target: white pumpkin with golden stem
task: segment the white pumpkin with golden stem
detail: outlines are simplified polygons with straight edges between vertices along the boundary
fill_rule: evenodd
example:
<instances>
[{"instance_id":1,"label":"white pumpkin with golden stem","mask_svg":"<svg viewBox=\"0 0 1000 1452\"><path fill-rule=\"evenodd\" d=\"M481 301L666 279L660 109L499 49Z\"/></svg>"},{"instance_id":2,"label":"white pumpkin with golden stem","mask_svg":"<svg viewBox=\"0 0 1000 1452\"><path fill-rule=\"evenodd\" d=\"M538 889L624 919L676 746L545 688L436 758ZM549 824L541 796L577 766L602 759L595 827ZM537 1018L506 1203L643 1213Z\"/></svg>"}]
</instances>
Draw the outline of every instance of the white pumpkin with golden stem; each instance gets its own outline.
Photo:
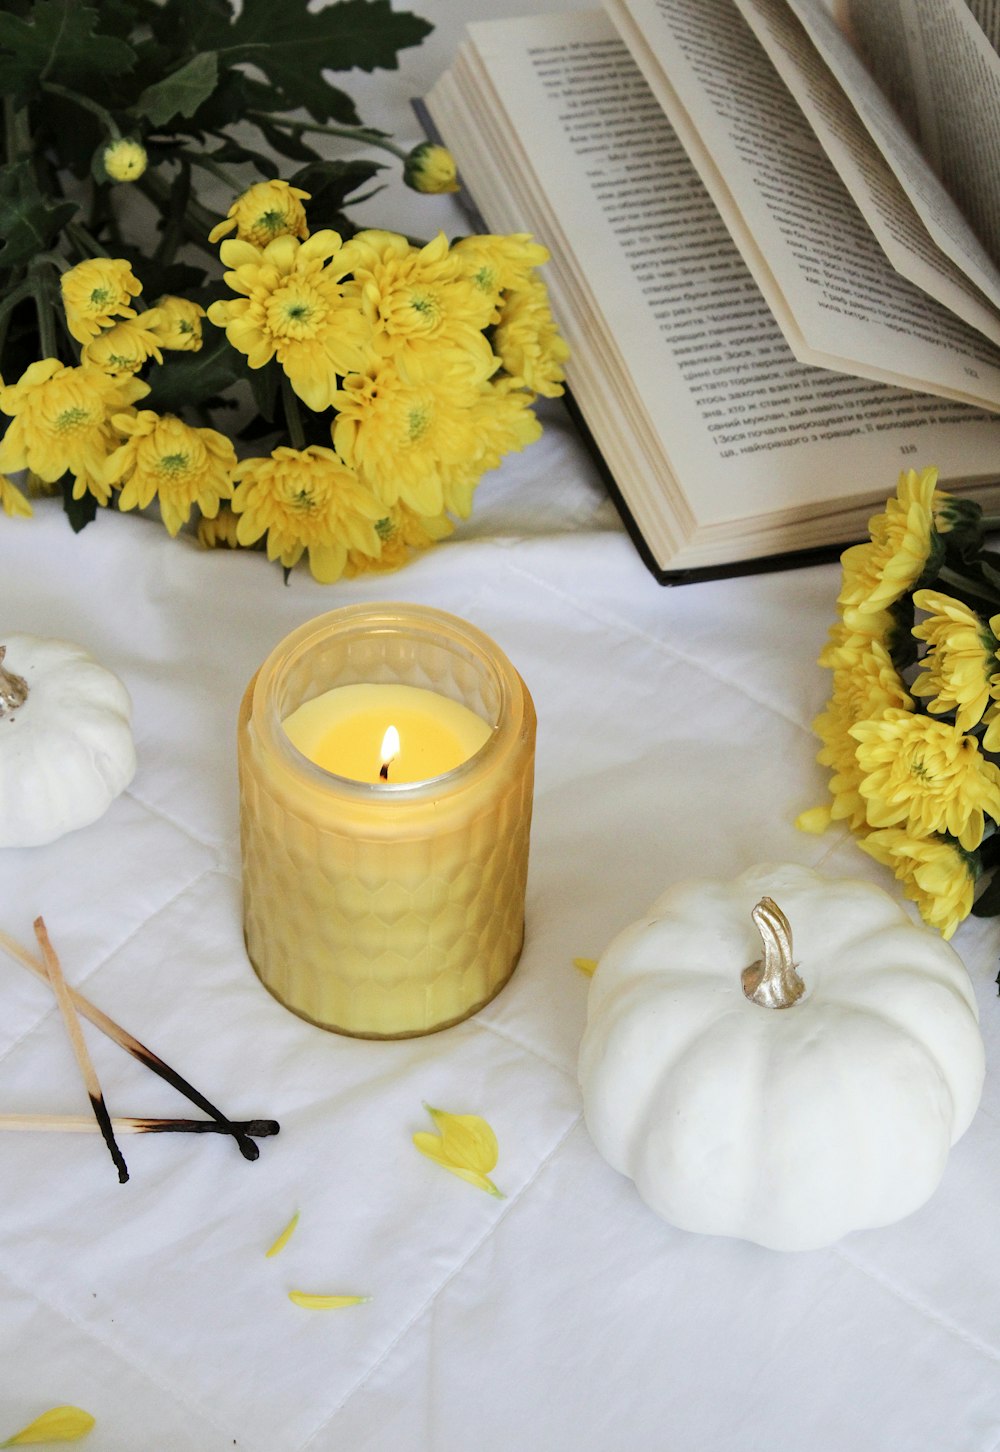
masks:
<instances>
[{"instance_id":1,"label":"white pumpkin with golden stem","mask_svg":"<svg viewBox=\"0 0 1000 1452\"><path fill-rule=\"evenodd\" d=\"M13 633L0 640L0 848L42 845L98 819L131 780L136 768L129 695L121 681L80 647L64 641Z\"/></svg>"},{"instance_id":2,"label":"white pumpkin with golden stem","mask_svg":"<svg viewBox=\"0 0 1000 1452\"><path fill-rule=\"evenodd\" d=\"M931 1196L942 1177L950 1147L968 1127L980 1101L985 1057L972 988L961 960L945 941L913 921L883 890L862 881L825 879L800 866L756 866L732 883L686 882L667 890L644 919L618 936L601 958L591 984L579 1069L587 1126L600 1153L634 1181L644 1200L670 1223L687 1230L738 1237L781 1251L820 1248L854 1230L889 1224L915 1211Z\"/></svg>"}]
</instances>

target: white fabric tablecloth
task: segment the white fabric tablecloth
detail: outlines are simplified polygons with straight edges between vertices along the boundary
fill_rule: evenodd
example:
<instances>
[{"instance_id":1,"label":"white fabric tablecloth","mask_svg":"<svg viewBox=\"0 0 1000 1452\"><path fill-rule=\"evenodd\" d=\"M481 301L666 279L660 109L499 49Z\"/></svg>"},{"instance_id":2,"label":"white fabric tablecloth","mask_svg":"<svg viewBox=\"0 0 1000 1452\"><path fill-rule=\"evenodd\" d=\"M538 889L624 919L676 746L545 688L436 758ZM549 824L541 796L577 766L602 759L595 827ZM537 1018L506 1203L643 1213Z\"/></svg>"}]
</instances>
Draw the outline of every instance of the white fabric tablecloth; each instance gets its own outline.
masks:
<instances>
[{"instance_id":1,"label":"white fabric tablecloth","mask_svg":"<svg viewBox=\"0 0 1000 1452\"><path fill-rule=\"evenodd\" d=\"M54 503L26 523L0 518L1 627L74 639L122 677L134 700L139 769L132 785L99 822L48 847L0 853L0 928L31 945L33 917L43 913L69 979L236 1117L276 1116L283 1129L249 1165L224 1137L123 1139L132 1179L123 1187L96 1136L0 1135L0 1441L49 1405L74 1402L96 1415L92 1452L511 1452L994 1452L1000 1442L1000 1258L998 925L967 922L954 938L978 993L989 1066L983 1104L929 1205L896 1227L854 1235L827 1251L789 1256L670 1229L596 1153L583 1126L575 1066L589 985L571 960L594 956L672 880L689 875L732 876L756 861L790 860L892 885L841 833L815 840L794 831L794 815L824 798L810 725L827 685L814 662L834 609L836 566L662 590L639 563L558 403L547 408L544 441L485 480L470 524L400 574L323 588L297 570L288 588L260 556L203 552L151 521L107 514L76 539ZM510 986L477 1018L436 1036L396 1043L357 1042L310 1027L273 1001L252 972L242 946L234 729L242 689L272 645L305 619L344 604L382 599L420 601L464 616L496 639L529 683L539 715L537 778L525 952ZM0 957L0 1111L86 1113L87 1105L56 1008L45 986ZM500 1139L496 1200L418 1155L410 1136L430 1126L423 1104L485 1115ZM86 1033L113 1114L187 1114L187 1103L96 1032ZM391 110L366 102L368 120L404 128L403 98L426 87L455 44L455 20L438 0L435 45L377 83ZM305 1312L287 1299L289 1289L367 1294L371 1302L339 1312ZM455 221L437 202L413 198L413 231ZM300 1226L280 1257L263 1253L296 1209Z\"/></svg>"}]
</instances>

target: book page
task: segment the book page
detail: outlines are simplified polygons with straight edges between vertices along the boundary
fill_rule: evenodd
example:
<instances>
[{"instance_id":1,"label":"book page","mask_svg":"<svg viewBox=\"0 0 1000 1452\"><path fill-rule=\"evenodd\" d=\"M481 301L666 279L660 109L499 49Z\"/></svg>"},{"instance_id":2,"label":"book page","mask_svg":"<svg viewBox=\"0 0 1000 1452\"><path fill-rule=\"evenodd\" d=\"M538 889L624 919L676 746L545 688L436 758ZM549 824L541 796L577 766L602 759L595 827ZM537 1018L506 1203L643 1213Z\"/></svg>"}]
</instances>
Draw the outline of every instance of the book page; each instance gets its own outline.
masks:
<instances>
[{"instance_id":1,"label":"book page","mask_svg":"<svg viewBox=\"0 0 1000 1452\"><path fill-rule=\"evenodd\" d=\"M937 247L859 114L857 107L881 107L887 124L912 148L912 143L819 0L736 0L738 7L769 56L894 269L996 344L1000 346L1000 273L970 233L968 241L977 254L977 286ZM964 233L969 230L946 193L944 199ZM848 78L842 87L824 56L837 58L837 74ZM795 17L806 11L810 24L809 30ZM811 36L818 31L823 40L822 54ZM940 191L934 175L921 163L932 184Z\"/></svg>"},{"instance_id":2,"label":"book page","mask_svg":"<svg viewBox=\"0 0 1000 1452\"><path fill-rule=\"evenodd\" d=\"M846 13L853 41L866 65L910 128L924 156L956 202L992 258L1000 265L1000 190L995 183L1000 171L1000 59L963 0L847 0Z\"/></svg>"},{"instance_id":3,"label":"book page","mask_svg":"<svg viewBox=\"0 0 1000 1452\"><path fill-rule=\"evenodd\" d=\"M805 361L1000 409L1000 355L984 338L893 270L795 102L748 25L729 0L608 0L608 7L687 148L797 355Z\"/></svg>"},{"instance_id":4,"label":"book page","mask_svg":"<svg viewBox=\"0 0 1000 1452\"><path fill-rule=\"evenodd\" d=\"M1000 421L966 408L803 366L794 358L694 169L620 38L600 13L574 13L475 24L455 66L427 96L427 105L490 227L498 231L533 230L553 251L545 270L556 316L573 350L567 369L569 384L631 506L671 537L671 520L724 530L736 519L762 522L726 554L733 559L846 537L830 518L856 500L853 529L863 529L865 511L891 488L899 467L933 461L949 476L990 476L1000 440ZM814 517L816 529L783 539L781 521ZM671 508L657 516L658 500L672 492Z\"/></svg>"},{"instance_id":5,"label":"book page","mask_svg":"<svg viewBox=\"0 0 1000 1452\"><path fill-rule=\"evenodd\" d=\"M1000 0L965 0L968 8L987 38L994 51L1000 52Z\"/></svg>"},{"instance_id":6,"label":"book page","mask_svg":"<svg viewBox=\"0 0 1000 1452\"><path fill-rule=\"evenodd\" d=\"M994 305L1000 307L1000 270L956 202L935 173L903 121L913 111L915 72L893 73L885 78L886 95L874 80L819 0L786 0L840 85L934 243ZM894 15L899 25L906 23L894 0L887 0L879 14L888 35L887 21ZM893 51L893 64L903 67L908 51L897 43ZM917 49L917 71L923 69Z\"/></svg>"}]
</instances>

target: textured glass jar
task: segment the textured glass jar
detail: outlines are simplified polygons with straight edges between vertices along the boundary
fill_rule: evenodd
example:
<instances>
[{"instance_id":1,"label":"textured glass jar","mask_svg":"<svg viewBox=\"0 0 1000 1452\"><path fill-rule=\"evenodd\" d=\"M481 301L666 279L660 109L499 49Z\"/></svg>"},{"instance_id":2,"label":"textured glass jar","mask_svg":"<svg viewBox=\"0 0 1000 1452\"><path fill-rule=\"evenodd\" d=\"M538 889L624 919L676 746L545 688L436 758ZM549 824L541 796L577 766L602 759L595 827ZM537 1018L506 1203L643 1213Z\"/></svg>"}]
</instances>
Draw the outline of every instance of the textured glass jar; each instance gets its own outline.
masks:
<instances>
[{"instance_id":1,"label":"textured glass jar","mask_svg":"<svg viewBox=\"0 0 1000 1452\"><path fill-rule=\"evenodd\" d=\"M301 626L276 647L250 683L242 703L238 730L245 941L251 962L266 987L287 1007L324 1028L356 1036L390 1038L427 1033L459 1022L491 1000L512 974L522 947L534 765L535 713L529 692L508 660L488 637L455 616L425 607L390 604L349 606ZM335 686L364 682L408 684L447 695L480 715L493 728L483 747L457 768L431 780L409 784L367 783L335 775L317 766L293 746L281 724L300 704Z\"/></svg>"}]
</instances>

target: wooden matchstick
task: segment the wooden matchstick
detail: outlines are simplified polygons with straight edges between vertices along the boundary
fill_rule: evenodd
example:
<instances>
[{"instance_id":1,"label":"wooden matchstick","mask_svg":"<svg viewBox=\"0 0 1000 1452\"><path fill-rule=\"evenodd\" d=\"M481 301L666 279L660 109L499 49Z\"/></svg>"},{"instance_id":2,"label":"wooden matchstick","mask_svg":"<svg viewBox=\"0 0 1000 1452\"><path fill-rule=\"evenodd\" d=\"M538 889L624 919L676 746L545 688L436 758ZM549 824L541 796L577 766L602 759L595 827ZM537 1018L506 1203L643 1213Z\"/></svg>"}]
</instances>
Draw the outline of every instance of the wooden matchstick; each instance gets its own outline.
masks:
<instances>
[{"instance_id":1,"label":"wooden matchstick","mask_svg":"<svg viewBox=\"0 0 1000 1452\"><path fill-rule=\"evenodd\" d=\"M62 1015L69 1039L87 1090L95 1117L117 1170L120 1184L129 1180L128 1169L116 1140L102 1090L83 1035L81 1025L57 956L52 947L43 918L38 916L33 926L42 954L48 977Z\"/></svg>"},{"instance_id":2,"label":"wooden matchstick","mask_svg":"<svg viewBox=\"0 0 1000 1452\"><path fill-rule=\"evenodd\" d=\"M228 1134L231 1129L215 1120L114 1116L110 1122L116 1134L189 1133L209 1133ZM86 1116L46 1114L0 1114L0 1131L70 1132L79 1133L100 1132L100 1127L95 1118ZM234 1123L233 1127L249 1135L267 1137L279 1133L278 1123L273 1120L248 1120Z\"/></svg>"},{"instance_id":3,"label":"wooden matchstick","mask_svg":"<svg viewBox=\"0 0 1000 1452\"><path fill-rule=\"evenodd\" d=\"M69 992L77 1011L149 1069L163 1079L218 1123L223 1131L232 1135L245 1158L252 1161L259 1157L259 1146L237 1125L232 1122L192 1085L150 1049L118 1024L70 985ZM44 982L49 981L45 965L9 936L0 930L0 947L11 957L32 972Z\"/></svg>"}]
</instances>

